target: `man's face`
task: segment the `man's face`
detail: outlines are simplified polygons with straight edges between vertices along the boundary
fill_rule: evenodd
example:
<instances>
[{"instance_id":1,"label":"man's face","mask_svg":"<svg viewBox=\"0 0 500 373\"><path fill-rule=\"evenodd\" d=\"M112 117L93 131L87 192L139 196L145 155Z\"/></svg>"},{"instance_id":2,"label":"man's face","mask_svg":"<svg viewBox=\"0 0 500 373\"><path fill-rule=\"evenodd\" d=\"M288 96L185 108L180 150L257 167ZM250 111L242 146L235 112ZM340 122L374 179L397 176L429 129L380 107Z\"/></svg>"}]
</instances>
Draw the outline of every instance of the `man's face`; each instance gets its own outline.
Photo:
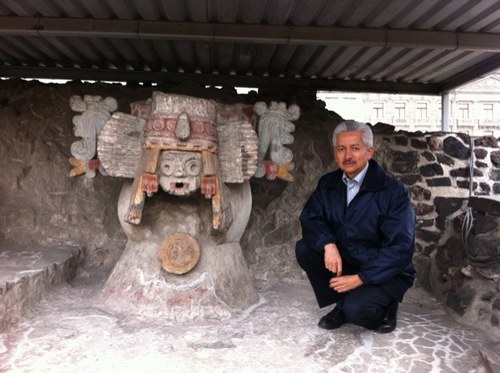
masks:
<instances>
[{"instance_id":1,"label":"man's face","mask_svg":"<svg viewBox=\"0 0 500 373\"><path fill-rule=\"evenodd\" d=\"M200 174L201 170L201 154L197 152L173 151L162 151L161 160L159 171L159 183L163 190L170 194L180 196L187 196L200 188L201 180Z\"/></svg>"},{"instance_id":2,"label":"man's face","mask_svg":"<svg viewBox=\"0 0 500 373\"><path fill-rule=\"evenodd\" d=\"M374 153L374 147L367 148L362 141L362 133L359 131L348 131L342 133L337 136L336 146L334 152L335 159L341 170L343 170L348 178L352 179L361 172L368 162L372 157Z\"/></svg>"}]
</instances>

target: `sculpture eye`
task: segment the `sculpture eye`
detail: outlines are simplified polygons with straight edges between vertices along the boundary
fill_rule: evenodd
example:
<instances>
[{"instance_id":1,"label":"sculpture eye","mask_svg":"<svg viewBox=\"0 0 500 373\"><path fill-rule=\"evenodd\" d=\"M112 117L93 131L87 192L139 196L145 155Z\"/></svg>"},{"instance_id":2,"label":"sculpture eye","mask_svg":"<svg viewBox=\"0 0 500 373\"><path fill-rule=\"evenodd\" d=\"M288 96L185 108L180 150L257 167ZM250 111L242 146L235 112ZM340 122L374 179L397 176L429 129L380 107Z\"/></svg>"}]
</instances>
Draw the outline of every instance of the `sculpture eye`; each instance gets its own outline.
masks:
<instances>
[{"instance_id":1,"label":"sculpture eye","mask_svg":"<svg viewBox=\"0 0 500 373\"><path fill-rule=\"evenodd\" d=\"M185 165L187 173L191 176L195 176L199 175L200 171L200 163L199 161L195 159L190 159L192 160L188 160Z\"/></svg>"},{"instance_id":2,"label":"sculpture eye","mask_svg":"<svg viewBox=\"0 0 500 373\"><path fill-rule=\"evenodd\" d=\"M161 166L161 170L162 174L167 175L171 175L173 172L173 165L169 162L163 162Z\"/></svg>"}]
</instances>

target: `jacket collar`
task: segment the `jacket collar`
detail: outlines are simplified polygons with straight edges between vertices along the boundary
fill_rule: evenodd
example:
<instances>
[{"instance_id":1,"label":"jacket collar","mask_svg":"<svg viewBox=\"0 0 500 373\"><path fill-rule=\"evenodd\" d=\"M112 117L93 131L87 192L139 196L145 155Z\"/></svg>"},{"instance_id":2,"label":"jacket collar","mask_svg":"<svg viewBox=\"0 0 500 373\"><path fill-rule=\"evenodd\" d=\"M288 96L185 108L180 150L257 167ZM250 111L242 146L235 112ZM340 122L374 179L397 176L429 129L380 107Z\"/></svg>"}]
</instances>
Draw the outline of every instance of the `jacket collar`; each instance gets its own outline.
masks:
<instances>
[{"instance_id":1,"label":"jacket collar","mask_svg":"<svg viewBox=\"0 0 500 373\"><path fill-rule=\"evenodd\" d=\"M371 159L369 163L368 169L361 186L360 190L374 191L382 188L386 185L385 181L386 173L382 168L375 160ZM332 177L327 181L326 186L336 188L341 188L343 184L342 179L342 170L338 169L332 173Z\"/></svg>"}]
</instances>

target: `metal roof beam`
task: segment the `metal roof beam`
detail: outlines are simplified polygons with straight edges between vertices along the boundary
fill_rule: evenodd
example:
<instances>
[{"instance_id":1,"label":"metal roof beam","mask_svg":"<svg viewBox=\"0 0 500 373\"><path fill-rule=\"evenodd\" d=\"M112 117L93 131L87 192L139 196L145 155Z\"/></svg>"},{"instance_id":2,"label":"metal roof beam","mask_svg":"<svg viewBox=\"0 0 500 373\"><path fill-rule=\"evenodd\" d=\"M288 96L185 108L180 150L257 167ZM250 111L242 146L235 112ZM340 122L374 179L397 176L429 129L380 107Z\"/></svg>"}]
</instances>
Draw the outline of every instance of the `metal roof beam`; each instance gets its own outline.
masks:
<instances>
[{"instance_id":1,"label":"metal roof beam","mask_svg":"<svg viewBox=\"0 0 500 373\"><path fill-rule=\"evenodd\" d=\"M226 24L158 21L102 19L23 17L5 17L0 17L0 35L49 36L105 37L200 41L275 44L314 45L338 45L343 44L363 46L428 48L450 50L475 50L500 52L499 34L439 31L388 29L350 28L307 26L279 26L255 24Z\"/></svg>"},{"instance_id":2,"label":"metal roof beam","mask_svg":"<svg viewBox=\"0 0 500 373\"><path fill-rule=\"evenodd\" d=\"M463 71L448 79L442 84L440 90L443 92L449 91L480 77L488 74L500 69L500 55L496 55L464 71Z\"/></svg>"},{"instance_id":3,"label":"metal roof beam","mask_svg":"<svg viewBox=\"0 0 500 373\"><path fill-rule=\"evenodd\" d=\"M187 81L196 82L205 85L243 87L287 89L287 88L304 90L349 91L387 93L402 93L435 95L439 94L441 86L437 84L425 84L386 82L373 82L349 80L284 78L277 77L238 75L176 73L145 71L90 69L84 69L33 67L24 67L0 66L0 77L13 78L56 79L82 80L140 82L145 82L162 84L167 83L179 83Z\"/></svg>"}]
</instances>

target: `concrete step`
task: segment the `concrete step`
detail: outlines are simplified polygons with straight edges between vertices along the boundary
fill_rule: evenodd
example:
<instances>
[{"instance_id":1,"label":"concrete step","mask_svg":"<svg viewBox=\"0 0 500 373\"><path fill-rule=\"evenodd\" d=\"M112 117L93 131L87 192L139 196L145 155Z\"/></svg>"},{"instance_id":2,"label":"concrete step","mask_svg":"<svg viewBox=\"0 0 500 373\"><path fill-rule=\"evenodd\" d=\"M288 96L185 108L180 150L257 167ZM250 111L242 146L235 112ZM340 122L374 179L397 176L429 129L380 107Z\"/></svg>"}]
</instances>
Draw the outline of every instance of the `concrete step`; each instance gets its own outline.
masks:
<instances>
[{"instance_id":1,"label":"concrete step","mask_svg":"<svg viewBox=\"0 0 500 373\"><path fill-rule=\"evenodd\" d=\"M50 247L25 245L3 239L0 243L0 333L19 321L24 314L47 294L54 285L72 280L76 275L77 268L83 257L81 249L73 246Z\"/></svg>"}]
</instances>

